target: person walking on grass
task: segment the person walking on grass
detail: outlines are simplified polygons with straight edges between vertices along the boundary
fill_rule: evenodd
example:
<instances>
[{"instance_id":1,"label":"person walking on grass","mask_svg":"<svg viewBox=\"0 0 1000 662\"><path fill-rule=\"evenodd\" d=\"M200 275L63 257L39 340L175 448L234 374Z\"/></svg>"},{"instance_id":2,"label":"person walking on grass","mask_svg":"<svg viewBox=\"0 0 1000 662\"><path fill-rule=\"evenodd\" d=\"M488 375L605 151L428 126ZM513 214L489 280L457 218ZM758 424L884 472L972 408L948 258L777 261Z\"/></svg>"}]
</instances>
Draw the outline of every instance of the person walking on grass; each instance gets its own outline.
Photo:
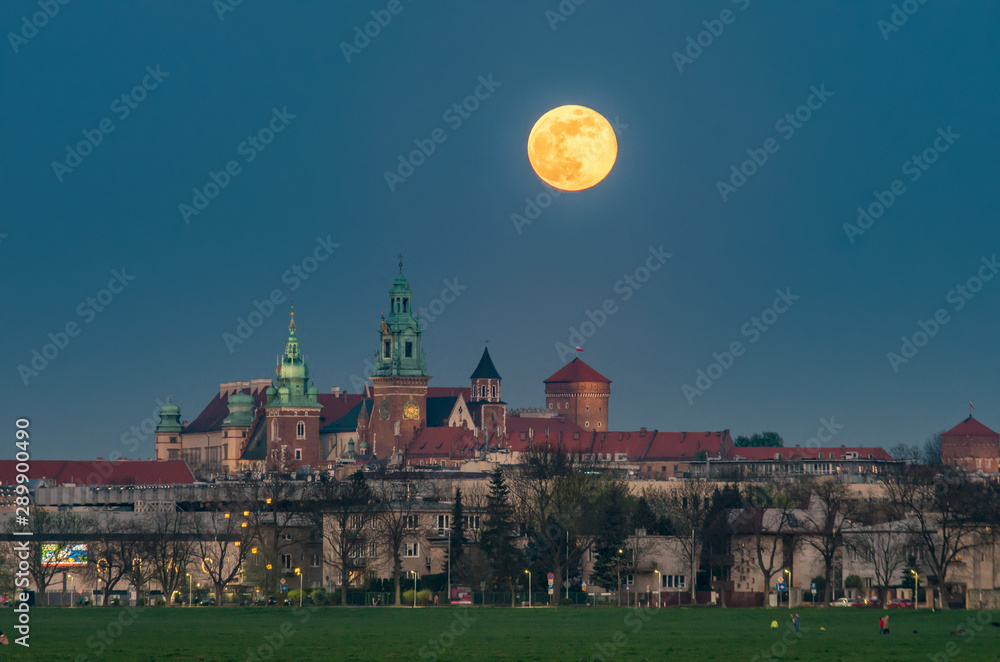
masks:
<instances>
[{"instance_id":1,"label":"person walking on grass","mask_svg":"<svg viewBox=\"0 0 1000 662\"><path fill-rule=\"evenodd\" d=\"M889 634L890 630L889 629L889 615L885 614L882 619L882 634Z\"/></svg>"},{"instance_id":2,"label":"person walking on grass","mask_svg":"<svg viewBox=\"0 0 1000 662\"><path fill-rule=\"evenodd\" d=\"M880 617L879 622L879 635L884 634L885 624L885 622L884 617Z\"/></svg>"},{"instance_id":3,"label":"person walking on grass","mask_svg":"<svg viewBox=\"0 0 1000 662\"><path fill-rule=\"evenodd\" d=\"M799 631L799 627L800 617L798 613L795 613L791 618L792 621L794 625L795 631L797 634Z\"/></svg>"},{"instance_id":4,"label":"person walking on grass","mask_svg":"<svg viewBox=\"0 0 1000 662\"><path fill-rule=\"evenodd\" d=\"M771 627L772 631L776 631L778 628L778 623L776 619L773 619L771 623Z\"/></svg>"}]
</instances>

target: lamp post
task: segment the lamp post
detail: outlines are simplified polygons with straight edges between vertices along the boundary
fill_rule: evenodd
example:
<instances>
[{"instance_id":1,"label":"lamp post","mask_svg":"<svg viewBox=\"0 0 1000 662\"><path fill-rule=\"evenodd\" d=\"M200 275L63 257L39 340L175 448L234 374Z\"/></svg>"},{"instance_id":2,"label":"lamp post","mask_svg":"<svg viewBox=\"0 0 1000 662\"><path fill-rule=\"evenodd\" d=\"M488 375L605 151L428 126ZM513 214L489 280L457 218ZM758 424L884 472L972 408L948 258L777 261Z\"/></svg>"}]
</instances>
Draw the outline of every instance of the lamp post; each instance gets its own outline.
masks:
<instances>
[{"instance_id":1,"label":"lamp post","mask_svg":"<svg viewBox=\"0 0 1000 662\"><path fill-rule=\"evenodd\" d=\"M300 577L300 602L299 606L302 607L303 595L302 597L303 589L303 576L300 568L295 568L295 574Z\"/></svg>"},{"instance_id":2,"label":"lamp post","mask_svg":"<svg viewBox=\"0 0 1000 662\"><path fill-rule=\"evenodd\" d=\"M787 576L786 591L789 609L791 610L791 575L790 570L784 568L783 573Z\"/></svg>"},{"instance_id":3,"label":"lamp post","mask_svg":"<svg viewBox=\"0 0 1000 662\"><path fill-rule=\"evenodd\" d=\"M186 573L186 575L189 580L189 598L188 607L191 607L193 604L193 579L191 573Z\"/></svg>"},{"instance_id":4,"label":"lamp post","mask_svg":"<svg viewBox=\"0 0 1000 662\"><path fill-rule=\"evenodd\" d=\"M658 576L657 579L657 607L661 606L660 605L660 590L662 583L662 576L659 570L654 569L654 573Z\"/></svg>"},{"instance_id":5,"label":"lamp post","mask_svg":"<svg viewBox=\"0 0 1000 662\"><path fill-rule=\"evenodd\" d=\"M451 540L452 530L450 527L448 530L448 573L447 577L448 591L448 603L450 603L452 594L451 585L451 572L453 552L452 551Z\"/></svg>"},{"instance_id":6,"label":"lamp post","mask_svg":"<svg viewBox=\"0 0 1000 662\"><path fill-rule=\"evenodd\" d=\"M417 603L417 572L412 570L408 571L414 576L414 597L413 608L415 608Z\"/></svg>"},{"instance_id":7,"label":"lamp post","mask_svg":"<svg viewBox=\"0 0 1000 662\"><path fill-rule=\"evenodd\" d=\"M526 569L525 572L528 576L528 607L531 607L531 571Z\"/></svg>"},{"instance_id":8,"label":"lamp post","mask_svg":"<svg viewBox=\"0 0 1000 662\"><path fill-rule=\"evenodd\" d=\"M620 573L621 557L623 553L623 549L618 549L618 563L616 564L617 576L617 601L619 608L621 605L620 594L621 582Z\"/></svg>"},{"instance_id":9,"label":"lamp post","mask_svg":"<svg viewBox=\"0 0 1000 662\"><path fill-rule=\"evenodd\" d=\"M914 607L915 611L918 607L919 597L919 574L915 570L911 569L910 572L915 579L914 600Z\"/></svg>"}]
</instances>

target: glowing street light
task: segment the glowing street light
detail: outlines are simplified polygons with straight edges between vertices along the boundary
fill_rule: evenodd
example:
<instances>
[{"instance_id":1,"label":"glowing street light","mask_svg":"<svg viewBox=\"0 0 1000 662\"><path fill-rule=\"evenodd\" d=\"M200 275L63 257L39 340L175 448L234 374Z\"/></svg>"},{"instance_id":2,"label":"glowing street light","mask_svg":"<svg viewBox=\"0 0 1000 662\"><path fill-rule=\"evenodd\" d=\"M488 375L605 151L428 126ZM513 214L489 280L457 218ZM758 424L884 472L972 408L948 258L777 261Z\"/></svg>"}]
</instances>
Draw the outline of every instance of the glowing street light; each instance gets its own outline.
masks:
<instances>
[{"instance_id":1,"label":"glowing street light","mask_svg":"<svg viewBox=\"0 0 1000 662\"><path fill-rule=\"evenodd\" d=\"M919 595L919 575L916 570L911 569L910 572L915 579L914 602L914 607L915 611L918 607Z\"/></svg>"},{"instance_id":2,"label":"glowing street light","mask_svg":"<svg viewBox=\"0 0 1000 662\"><path fill-rule=\"evenodd\" d=\"M791 574L788 569L784 569L783 573L787 575L786 592L789 608L791 611L791 606L790 602L791 596Z\"/></svg>"},{"instance_id":3,"label":"glowing street light","mask_svg":"<svg viewBox=\"0 0 1000 662\"><path fill-rule=\"evenodd\" d=\"M657 581L657 606L659 607L661 602L660 595L660 591L662 583L662 576L659 570L654 569L654 573L658 576Z\"/></svg>"},{"instance_id":4,"label":"glowing street light","mask_svg":"<svg viewBox=\"0 0 1000 662\"><path fill-rule=\"evenodd\" d=\"M295 568L295 574L300 577L300 602L299 606L302 607L302 603L303 597L302 599L303 583L303 576L300 568Z\"/></svg>"},{"instance_id":5,"label":"glowing street light","mask_svg":"<svg viewBox=\"0 0 1000 662\"><path fill-rule=\"evenodd\" d=\"M531 574L530 570L525 569L525 572L528 576L528 607L531 608Z\"/></svg>"},{"instance_id":6,"label":"glowing street light","mask_svg":"<svg viewBox=\"0 0 1000 662\"><path fill-rule=\"evenodd\" d=\"M192 586L193 579L191 573L186 573L186 575L189 580L189 601L188 605L189 607L193 606L193 584Z\"/></svg>"},{"instance_id":7,"label":"glowing street light","mask_svg":"<svg viewBox=\"0 0 1000 662\"><path fill-rule=\"evenodd\" d=\"M408 572L414 576L414 599L413 608L415 608L417 603L417 572L412 570Z\"/></svg>"}]
</instances>

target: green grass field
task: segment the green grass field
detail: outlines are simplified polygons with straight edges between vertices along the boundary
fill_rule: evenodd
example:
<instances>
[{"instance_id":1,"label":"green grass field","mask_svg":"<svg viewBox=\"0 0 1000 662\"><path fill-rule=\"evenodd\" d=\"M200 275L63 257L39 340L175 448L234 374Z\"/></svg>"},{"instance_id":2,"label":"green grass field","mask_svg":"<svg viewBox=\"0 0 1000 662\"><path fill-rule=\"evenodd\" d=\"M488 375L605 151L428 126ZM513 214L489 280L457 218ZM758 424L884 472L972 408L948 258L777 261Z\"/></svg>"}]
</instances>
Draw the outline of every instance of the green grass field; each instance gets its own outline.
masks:
<instances>
[{"instance_id":1,"label":"green grass field","mask_svg":"<svg viewBox=\"0 0 1000 662\"><path fill-rule=\"evenodd\" d=\"M131 611L123 608L35 609L31 612L30 650L14 644L13 611L0 610L0 626L12 642L0 652L3 659L92 662L96 660L120 661L375 660L717 660L906 660L1000 660L1000 628L992 625L1000 613L955 611L933 613L890 610L891 635L878 635L879 611L866 609L801 609L801 638L788 629L788 609L711 609L667 608L648 610L585 607L520 609L498 608L317 608L160 608ZM781 624L776 634L768 627L773 618ZM966 634L949 634L963 628Z\"/></svg>"}]
</instances>

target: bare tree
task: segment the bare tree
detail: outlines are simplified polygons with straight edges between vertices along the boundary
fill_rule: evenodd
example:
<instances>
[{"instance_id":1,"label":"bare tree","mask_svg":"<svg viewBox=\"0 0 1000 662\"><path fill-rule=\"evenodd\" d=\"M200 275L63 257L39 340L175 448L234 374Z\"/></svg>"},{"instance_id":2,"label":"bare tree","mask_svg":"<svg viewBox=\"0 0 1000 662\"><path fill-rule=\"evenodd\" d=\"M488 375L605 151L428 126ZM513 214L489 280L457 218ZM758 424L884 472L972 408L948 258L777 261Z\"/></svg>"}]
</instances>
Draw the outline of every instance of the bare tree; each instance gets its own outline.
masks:
<instances>
[{"instance_id":1,"label":"bare tree","mask_svg":"<svg viewBox=\"0 0 1000 662\"><path fill-rule=\"evenodd\" d=\"M374 541L374 532L370 524L377 523L372 506L374 495L363 474L359 471L346 481L333 481L324 476L313 484L311 496L314 516L318 517L324 544L324 563L340 574L341 605L347 606L347 593L353 578L363 573L367 566L369 555L365 553Z\"/></svg>"},{"instance_id":2,"label":"bare tree","mask_svg":"<svg viewBox=\"0 0 1000 662\"><path fill-rule=\"evenodd\" d=\"M701 544L708 517L714 485L702 480L685 480L676 489L669 491L653 488L644 489L643 494L654 514L664 513L673 524L677 535L677 542L691 575L689 590L692 604L696 603L697 565L701 555Z\"/></svg>"},{"instance_id":3,"label":"bare tree","mask_svg":"<svg viewBox=\"0 0 1000 662\"><path fill-rule=\"evenodd\" d=\"M216 605L222 605L225 587L239 576L244 562L250 553L256 540L254 530L238 512L218 512L208 511L193 514L194 548L203 570L214 586L217 600Z\"/></svg>"},{"instance_id":4,"label":"bare tree","mask_svg":"<svg viewBox=\"0 0 1000 662\"><path fill-rule=\"evenodd\" d=\"M417 495L417 487L411 476L406 472L401 472L396 478L382 477L374 488L376 533L380 546L388 555L391 560L391 571L394 583L395 605L401 605L402 552L404 544L414 536L412 517Z\"/></svg>"},{"instance_id":5,"label":"bare tree","mask_svg":"<svg viewBox=\"0 0 1000 662\"><path fill-rule=\"evenodd\" d=\"M51 512L38 507L32 507L27 525L15 525L15 518L6 519L5 528L7 533L25 529L32 531L33 535L27 542L29 572L35 585L39 604L45 605L47 589L56 573L64 571L59 564L61 560L57 552L63 545L82 540L95 525L94 520L66 511Z\"/></svg>"},{"instance_id":6,"label":"bare tree","mask_svg":"<svg viewBox=\"0 0 1000 662\"><path fill-rule=\"evenodd\" d=\"M743 498L748 507L733 514L732 524L736 532L749 536L750 557L763 577L764 605L768 605L772 579L786 568L786 560L791 559L797 541L795 535L798 523L795 513L796 499L775 483L770 485L762 484L748 485Z\"/></svg>"},{"instance_id":7,"label":"bare tree","mask_svg":"<svg viewBox=\"0 0 1000 662\"><path fill-rule=\"evenodd\" d=\"M807 482L803 489L809 493L807 507L798 514L806 530L802 538L805 544L813 548L823 561L825 582L824 602L830 602L832 598L835 561L844 543L844 530L850 523L848 516L854 504L854 500L839 477L830 477Z\"/></svg>"},{"instance_id":8,"label":"bare tree","mask_svg":"<svg viewBox=\"0 0 1000 662\"><path fill-rule=\"evenodd\" d=\"M167 606L171 606L173 593L181 586L188 573L188 568L194 556L194 543L190 538L192 531L191 517L186 513L172 509L151 513L147 516L146 527L151 533L148 550L153 572L164 594Z\"/></svg>"},{"instance_id":9,"label":"bare tree","mask_svg":"<svg viewBox=\"0 0 1000 662\"><path fill-rule=\"evenodd\" d=\"M879 590L880 598L885 603L889 586L893 584L896 573L906 566L910 536L900 522L890 522L883 524L866 527L853 532L848 530L844 545L870 564L873 572L874 583Z\"/></svg>"},{"instance_id":10,"label":"bare tree","mask_svg":"<svg viewBox=\"0 0 1000 662\"><path fill-rule=\"evenodd\" d=\"M87 572L98 581L102 593L104 606L110 606L110 595L120 581L129 575L134 559L137 558L134 539L134 532L130 526L120 519L109 516L101 519L88 546L88 563Z\"/></svg>"}]
</instances>

